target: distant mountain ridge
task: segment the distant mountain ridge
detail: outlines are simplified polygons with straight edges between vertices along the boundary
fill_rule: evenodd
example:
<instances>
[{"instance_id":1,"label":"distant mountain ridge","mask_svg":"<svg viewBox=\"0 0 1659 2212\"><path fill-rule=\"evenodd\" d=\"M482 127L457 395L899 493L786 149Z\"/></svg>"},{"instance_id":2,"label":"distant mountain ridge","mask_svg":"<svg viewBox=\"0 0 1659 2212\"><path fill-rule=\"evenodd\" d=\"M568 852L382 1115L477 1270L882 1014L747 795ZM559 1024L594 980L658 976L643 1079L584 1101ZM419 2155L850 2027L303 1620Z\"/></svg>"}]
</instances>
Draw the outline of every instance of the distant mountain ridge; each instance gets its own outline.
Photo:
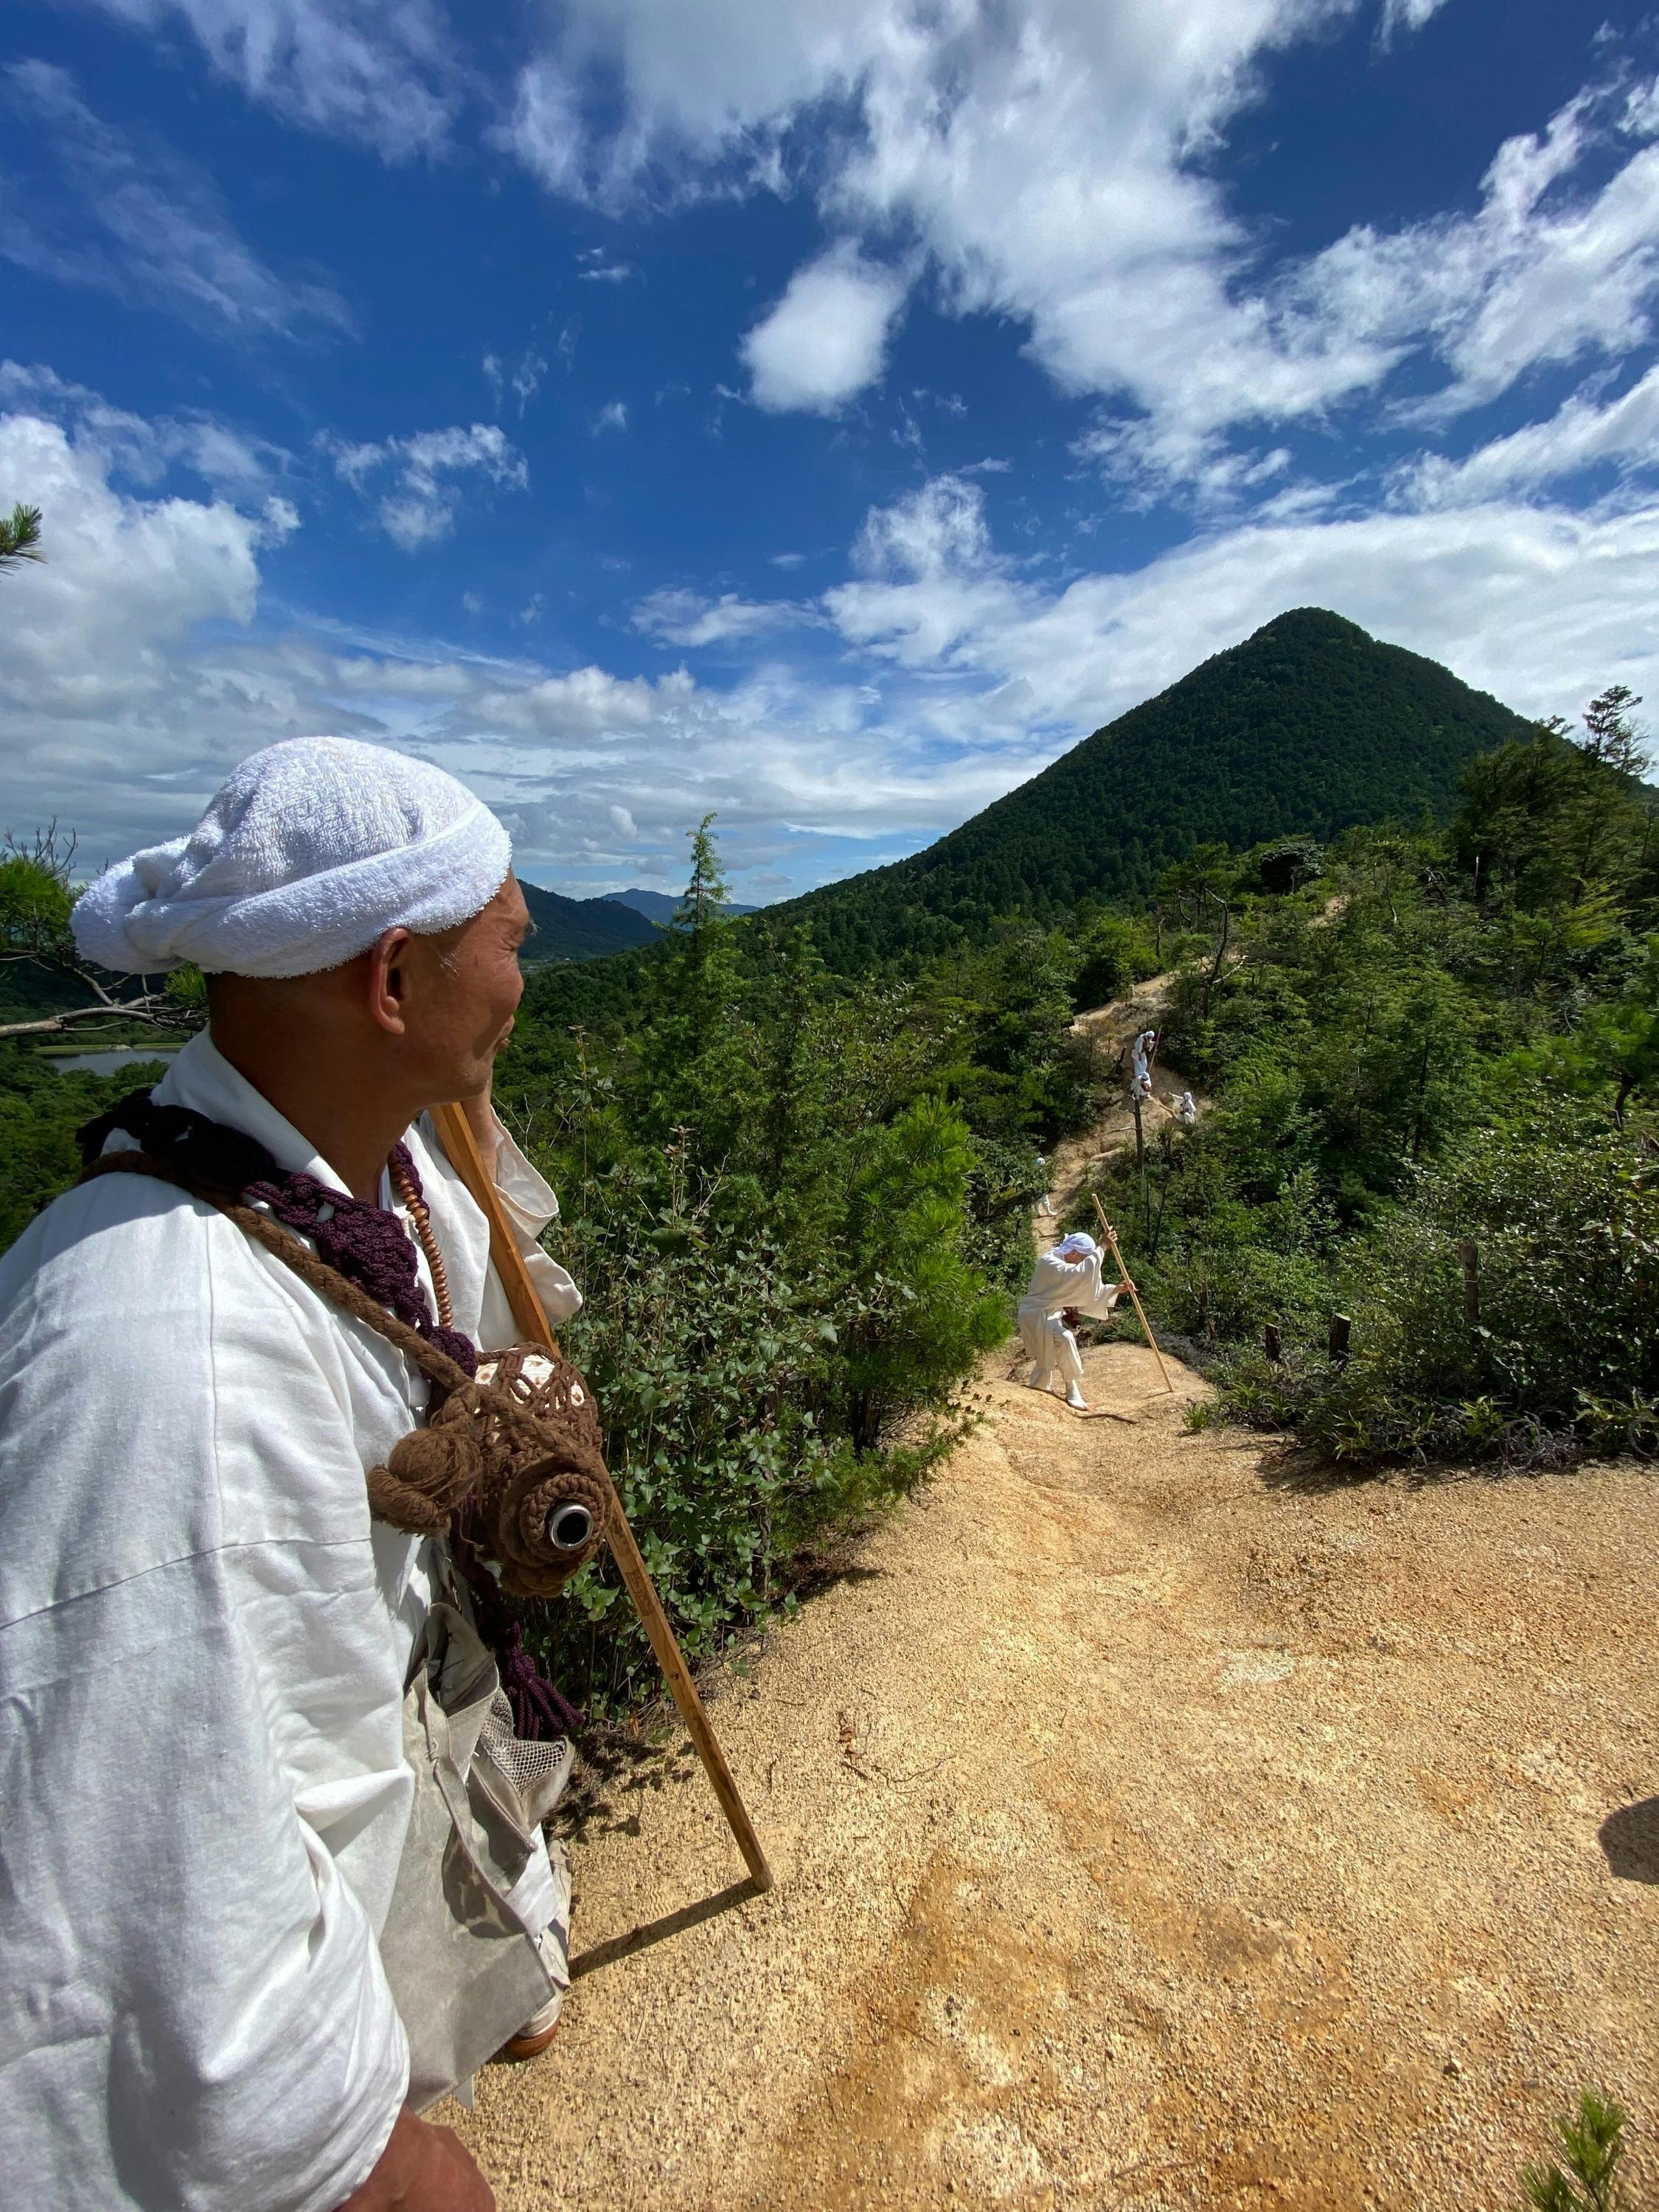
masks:
<instances>
[{"instance_id":1,"label":"distant mountain ridge","mask_svg":"<svg viewBox=\"0 0 1659 2212\"><path fill-rule=\"evenodd\" d=\"M1475 754L1534 732L1535 726L1431 659L1381 641L1326 609L1292 609L1079 743L1050 767L918 854L830 885L765 912L808 927L825 959L842 969L940 948L1010 914L1058 915L1087 896L1128 900L1150 896L1164 867L1212 840L1239 848L1297 832L1326 838L1358 823L1449 816L1462 768Z\"/></svg>"},{"instance_id":2,"label":"distant mountain ridge","mask_svg":"<svg viewBox=\"0 0 1659 2212\"><path fill-rule=\"evenodd\" d=\"M667 926L680 905L680 896L635 887L604 896L606 900L629 908L659 926ZM726 909L732 915L741 916L760 911L757 906L731 902Z\"/></svg>"},{"instance_id":3,"label":"distant mountain ridge","mask_svg":"<svg viewBox=\"0 0 1659 2212\"><path fill-rule=\"evenodd\" d=\"M586 961L656 941L660 933L649 920L607 898L574 900L520 879L520 884L535 931L526 944L521 956L526 966L561 961Z\"/></svg>"}]
</instances>

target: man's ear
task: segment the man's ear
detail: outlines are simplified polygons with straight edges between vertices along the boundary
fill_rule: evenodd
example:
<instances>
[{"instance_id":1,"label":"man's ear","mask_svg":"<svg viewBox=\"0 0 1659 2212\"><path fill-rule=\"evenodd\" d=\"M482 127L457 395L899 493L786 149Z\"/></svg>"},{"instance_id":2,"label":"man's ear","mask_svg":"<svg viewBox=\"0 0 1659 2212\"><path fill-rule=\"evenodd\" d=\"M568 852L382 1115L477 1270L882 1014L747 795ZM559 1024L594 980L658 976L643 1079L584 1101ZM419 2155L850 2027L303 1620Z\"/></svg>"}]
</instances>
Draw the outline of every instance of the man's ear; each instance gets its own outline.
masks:
<instances>
[{"instance_id":1,"label":"man's ear","mask_svg":"<svg viewBox=\"0 0 1659 2212\"><path fill-rule=\"evenodd\" d=\"M402 1036L406 1030L410 932L398 927L383 934L368 954L368 997L370 1015L379 1026L390 1034Z\"/></svg>"}]
</instances>

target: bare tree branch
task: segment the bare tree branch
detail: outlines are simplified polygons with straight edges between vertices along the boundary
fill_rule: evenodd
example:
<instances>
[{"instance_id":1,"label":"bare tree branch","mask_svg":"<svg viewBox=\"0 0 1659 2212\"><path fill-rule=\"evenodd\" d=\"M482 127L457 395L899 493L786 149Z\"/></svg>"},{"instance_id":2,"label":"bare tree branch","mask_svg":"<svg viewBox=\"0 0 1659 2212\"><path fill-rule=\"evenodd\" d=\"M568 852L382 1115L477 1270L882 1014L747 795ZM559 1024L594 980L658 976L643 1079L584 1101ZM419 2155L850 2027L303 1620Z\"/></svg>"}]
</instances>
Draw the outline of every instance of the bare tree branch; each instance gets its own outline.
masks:
<instances>
[{"instance_id":1,"label":"bare tree branch","mask_svg":"<svg viewBox=\"0 0 1659 2212\"><path fill-rule=\"evenodd\" d=\"M88 1019L120 1023L137 1023L162 1032L173 1031L187 1033L195 1025L191 1018L167 1002L165 993L152 993L130 1001L108 1000L104 1004L76 1008L32 1020L0 1024L0 1041L22 1036L62 1034L72 1024Z\"/></svg>"}]
</instances>

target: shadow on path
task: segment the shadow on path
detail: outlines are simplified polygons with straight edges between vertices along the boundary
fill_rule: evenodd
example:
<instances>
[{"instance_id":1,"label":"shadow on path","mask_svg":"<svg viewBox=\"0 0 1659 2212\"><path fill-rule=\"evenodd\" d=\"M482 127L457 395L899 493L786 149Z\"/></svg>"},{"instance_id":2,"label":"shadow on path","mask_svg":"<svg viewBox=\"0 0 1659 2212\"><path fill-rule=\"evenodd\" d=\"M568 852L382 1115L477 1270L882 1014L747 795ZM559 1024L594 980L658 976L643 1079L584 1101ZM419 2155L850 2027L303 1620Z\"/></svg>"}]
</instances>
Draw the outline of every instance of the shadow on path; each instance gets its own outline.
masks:
<instances>
[{"instance_id":1,"label":"shadow on path","mask_svg":"<svg viewBox=\"0 0 1659 2212\"><path fill-rule=\"evenodd\" d=\"M1607 1817L1598 1830L1598 1838L1611 1872L1616 1878L1659 1885L1659 1797L1651 1797L1619 1808Z\"/></svg>"}]
</instances>

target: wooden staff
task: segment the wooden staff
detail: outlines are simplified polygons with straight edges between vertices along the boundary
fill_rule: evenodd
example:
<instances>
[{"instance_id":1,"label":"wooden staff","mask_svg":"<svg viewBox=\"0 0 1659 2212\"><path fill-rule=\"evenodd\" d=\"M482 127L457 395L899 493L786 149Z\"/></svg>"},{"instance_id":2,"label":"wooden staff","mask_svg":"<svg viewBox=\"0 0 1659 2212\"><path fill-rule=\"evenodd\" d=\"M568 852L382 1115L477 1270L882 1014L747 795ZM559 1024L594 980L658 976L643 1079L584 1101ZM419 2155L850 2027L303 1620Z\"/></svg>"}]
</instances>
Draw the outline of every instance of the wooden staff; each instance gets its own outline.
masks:
<instances>
[{"instance_id":1,"label":"wooden staff","mask_svg":"<svg viewBox=\"0 0 1659 2212\"><path fill-rule=\"evenodd\" d=\"M1148 1343L1153 1352L1167 1389L1173 1394L1175 1388L1125 1262L1114 1230L1105 1216L1097 1195L1091 1194L1096 1212L1125 1286L1128 1291Z\"/></svg>"},{"instance_id":2,"label":"wooden staff","mask_svg":"<svg viewBox=\"0 0 1659 2212\"><path fill-rule=\"evenodd\" d=\"M613 1486L606 1537L669 1689L738 1844L757 1891L763 1893L773 1887L773 1875ZM493 1182L486 1173L471 1125L459 1104L434 1107L433 1120L449 1158L489 1223L491 1259L499 1275L520 1331L557 1353L556 1342Z\"/></svg>"}]
</instances>

